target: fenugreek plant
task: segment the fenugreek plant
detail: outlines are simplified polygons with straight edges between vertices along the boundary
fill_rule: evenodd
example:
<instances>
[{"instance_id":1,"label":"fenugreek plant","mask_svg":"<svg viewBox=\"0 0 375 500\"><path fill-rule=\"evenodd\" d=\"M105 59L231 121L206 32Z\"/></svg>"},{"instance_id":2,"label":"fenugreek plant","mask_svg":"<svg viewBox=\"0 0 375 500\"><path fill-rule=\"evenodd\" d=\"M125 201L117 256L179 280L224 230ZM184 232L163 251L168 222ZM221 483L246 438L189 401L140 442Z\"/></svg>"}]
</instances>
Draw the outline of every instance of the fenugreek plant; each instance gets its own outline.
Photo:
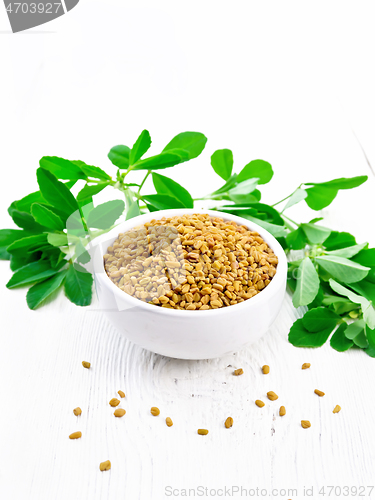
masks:
<instances>
[{"instance_id":1,"label":"fenugreek plant","mask_svg":"<svg viewBox=\"0 0 375 500\"><path fill-rule=\"evenodd\" d=\"M10 260L10 266L14 274L7 284L8 289L28 285L27 304L33 310L63 286L67 298L77 305L84 306L91 304L93 278L84 266L89 262L90 256L86 248L92 239L108 231L123 217L129 219L146 212L174 208L194 208L194 199L185 188L170 178L157 172L199 157L208 141L203 134L195 132L182 133L173 138L159 154L144 158L151 144L150 132L143 130L132 148L122 145L113 147L107 156L117 169L114 177L97 166L88 165L82 161L72 161L56 157L43 157L37 170L38 190L12 203L8 211L18 229L0 229L0 259ZM354 236L346 232L338 232L319 224L321 217L305 222L294 222L284 212L297 203L306 203L314 212L329 206L340 191L358 187L367 180L367 176L336 179L322 183L309 182L300 185L287 197L271 205L262 203L260 188L272 179L273 171L269 163L262 160L252 160L237 173L233 173L233 155L229 149L220 149L211 155L211 167L224 180L223 187L202 198L211 201L212 207L226 213L240 216L263 227L275 236L289 256L288 287L292 295L294 307L307 306L307 312L292 325L288 340L297 347L319 347L329 339L332 347L340 352L359 347L375 358L375 250L366 243L357 243ZM124 201L116 199L96 206L93 201L95 195L108 187L121 191ZM144 194L144 183L150 175L157 194ZM131 181L131 171L142 170L146 173L140 184Z\"/></svg>"}]
</instances>

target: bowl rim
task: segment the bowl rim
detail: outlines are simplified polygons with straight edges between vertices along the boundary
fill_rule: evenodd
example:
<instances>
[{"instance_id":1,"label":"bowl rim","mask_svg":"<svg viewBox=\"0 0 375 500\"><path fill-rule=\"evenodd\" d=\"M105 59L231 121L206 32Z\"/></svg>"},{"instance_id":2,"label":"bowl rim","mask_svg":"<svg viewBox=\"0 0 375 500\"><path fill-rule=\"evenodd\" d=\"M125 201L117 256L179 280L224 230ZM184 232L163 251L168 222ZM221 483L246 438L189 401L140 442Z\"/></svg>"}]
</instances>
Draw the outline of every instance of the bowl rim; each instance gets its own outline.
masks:
<instances>
[{"instance_id":1,"label":"bowl rim","mask_svg":"<svg viewBox=\"0 0 375 500\"><path fill-rule=\"evenodd\" d=\"M182 317L195 317L194 311L164 308L150 305L150 304L129 295L114 284L105 271L103 257L105 251L103 248L103 243L108 243L108 240L115 241L119 233L127 231L152 220L164 217L172 217L177 215L192 214L206 214L226 220L235 222L257 232L272 249L279 260L276 273L267 287L255 296L240 303L225 307L214 309L199 311L200 316L213 315L217 314L221 315L235 312L239 312L240 307L253 307L261 302L265 302L273 296L277 286L282 285L282 280L286 286L287 264L287 260L286 255L282 247L275 237L265 229L257 224L244 218L223 212L207 209L168 209L142 214L119 224L94 242L95 247L100 247L101 266L100 273L96 271L94 266L94 273L97 278L104 274L104 279L100 282L110 290L120 302L125 301L133 302L134 306L163 316Z\"/></svg>"}]
</instances>

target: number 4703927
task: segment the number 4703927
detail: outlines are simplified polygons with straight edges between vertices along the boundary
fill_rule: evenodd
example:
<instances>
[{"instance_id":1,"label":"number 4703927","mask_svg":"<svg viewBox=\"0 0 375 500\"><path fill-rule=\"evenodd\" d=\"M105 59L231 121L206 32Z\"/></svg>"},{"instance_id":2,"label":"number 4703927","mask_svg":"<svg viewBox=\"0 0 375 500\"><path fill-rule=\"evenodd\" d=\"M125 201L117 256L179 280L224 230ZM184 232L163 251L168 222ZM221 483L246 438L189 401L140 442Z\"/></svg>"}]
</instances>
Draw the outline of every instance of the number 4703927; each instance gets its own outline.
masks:
<instances>
[{"instance_id":1,"label":"number 4703927","mask_svg":"<svg viewBox=\"0 0 375 500\"><path fill-rule=\"evenodd\" d=\"M30 4L23 2L10 2L6 7L6 11L9 13L15 13L13 14L21 13L25 14L28 13L51 14L56 14L62 6L61 2L51 3L30 3Z\"/></svg>"}]
</instances>

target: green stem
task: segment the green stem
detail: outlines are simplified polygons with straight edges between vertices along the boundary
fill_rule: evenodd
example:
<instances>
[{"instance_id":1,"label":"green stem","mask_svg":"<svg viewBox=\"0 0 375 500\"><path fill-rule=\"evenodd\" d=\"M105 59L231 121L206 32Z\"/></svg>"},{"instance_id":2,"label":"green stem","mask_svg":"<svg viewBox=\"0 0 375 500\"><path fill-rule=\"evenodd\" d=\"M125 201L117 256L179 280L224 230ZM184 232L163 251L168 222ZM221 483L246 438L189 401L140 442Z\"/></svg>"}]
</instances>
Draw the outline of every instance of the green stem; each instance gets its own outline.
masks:
<instances>
[{"instance_id":1,"label":"green stem","mask_svg":"<svg viewBox=\"0 0 375 500\"><path fill-rule=\"evenodd\" d=\"M285 201L291 197L303 184L301 183L293 192L281 200L270 206L274 207L279 204Z\"/></svg>"},{"instance_id":2,"label":"green stem","mask_svg":"<svg viewBox=\"0 0 375 500\"><path fill-rule=\"evenodd\" d=\"M281 214L281 217L288 220L289 221L298 227L299 225L298 223L293 220L289 217L284 214Z\"/></svg>"},{"instance_id":3,"label":"green stem","mask_svg":"<svg viewBox=\"0 0 375 500\"><path fill-rule=\"evenodd\" d=\"M151 170L148 170L147 173L141 183L138 190L138 194L139 194L144 184L148 177L151 173Z\"/></svg>"}]
</instances>

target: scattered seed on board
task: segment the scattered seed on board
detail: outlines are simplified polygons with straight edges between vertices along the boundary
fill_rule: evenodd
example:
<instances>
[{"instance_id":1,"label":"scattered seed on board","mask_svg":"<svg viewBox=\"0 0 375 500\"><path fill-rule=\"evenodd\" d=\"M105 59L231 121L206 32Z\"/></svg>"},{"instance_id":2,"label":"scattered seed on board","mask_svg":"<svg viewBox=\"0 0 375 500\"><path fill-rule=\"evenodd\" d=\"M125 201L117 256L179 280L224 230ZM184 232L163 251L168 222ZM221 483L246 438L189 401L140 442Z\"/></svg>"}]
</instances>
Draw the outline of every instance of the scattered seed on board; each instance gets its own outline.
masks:
<instances>
[{"instance_id":1,"label":"scattered seed on board","mask_svg":"<svg viewBox=\"0 0 375 500\"><path fill-rule=\"evenodd\" d=\"M117 417L123 417L126 413L127 412L123 409L119 408L114 411L114 416Z\"/></svg>"},{"instance_id":2,"label":"scattered seed on board","mask_svg":"<svg viewBox=\"0 0 375 500\"><path fill-rule=\"evenodd\" d=\"M160 410L156 407L151 407L151 410L150 411L153 416L158 416L160 414Z\"/></svg>"},{"instance_id":3,"label":"scattered seed on board","mask_svg":"<svg viewBox=\"0 0 375 500\"><path fill-rule=\"evenodd\" d=\"M338 405L336 405L333 411L333 413L337 413L341 411L341 407Z\"/></svg>"},{"instance_id":4,"label":"scattered seed on board","mask_svg":"<svg viewBox=\"0 0 375 500\"><path fill-rule=\"evenodd\" d=\"M82 363L83 367L89 369L91 365L90 362L84 361L82 361Z\"/></svg>"},{"instance_id":5,"label":"scattered seed on board","mask_svg":"<svg viewBox=\"0 0 375 500\"><path fill-rule=\"evenodd\" d=\"M236 376L242 375L244 373L242 368L238 368L240 369L237 369L232 373Z\"/></svg>"},{"instance_id":6,"label":"scattered seed on board","mask_svg":"<svg viewBox=\"0 0 375 500\"><path fill-rule=\"evenodd\" d=\"M109 405L113 407L115 407L119 405L120 403L120 402L117 398L113 398L109 401Z\"/></svg>"},{"instance_id":7,"label":"scattered seed on board","mask_svg":"<svg viewBox=\"0 0 375 500\"><path fill-rule=\"evenodd\" d=\"M82 432L78 431L76 432L75 432L69 435L69 438L72 439L77 439L82 437Z\"/></svg>"},{"instance_id":8,"label":"scattered seed on board","mask_svg":"<svg viewBox=\"0 0 375 500\"><path fill-rule=\"evenodd\" d=\"M281 416L285 416L286 412L286 410L284 406L281 406L279 411L279 415Z\"/></svg>"},{"instance_id":9,"label":"scattered seed on board","mask_svg":"<svg viewBox=\"0 0 375 500\"><path fill-rule=\"evenodd\" d=\"M198 429L198 431L197 431L199 435L207 435L209 431L206 429Z\"/></svg>"},{"instance_id":10,"label":"scattered seed on board","mask_svg":"<svg viewBox=\"0 0 375 500\"><path fill-rule=\"evenodd\" d=\"M81 415L82 411L81 408L78 407L73 410L74 415L78 416Z\"/></svg>"},{"instance_id":11,"label":"scattered seed on board","mask_svg":"<svg viewBox=\"0 0 375 500\"><path fill-rule=\"evenodd\" d=\"M272 391L269 391L267 394L268 399L272 401L274 401L278 399L278 395Z\"/></svg>"},{"instance_id":12,"label":"scattered seed on board","mask_svg":"<svg viewBox=\"0 0 375 500\"><path fill-rule=\"evenodd\" d=\"M303 370L307 369L311 367L311 364L309 363L304 363L302 366L302 370Z\"/></svg>"},{"instance_id":13,"label":"scattered seed on board","mask_svg":"<svg viewBox=\"0 0 375 500\"><path fill-rule=\"evenodd\" d=\"M119 390L118 393L121 398L125 398L125 393L121 390Z\"/></svg>"},{"instance_id":14,"label":"scattered seed on board","mask_svg":"<svg viewBox=\"0 0 375 500\"><path fill-rule=\"evenodd\" d=\"M232 417L228 417L225 422L225 427L227 428L231 428L233 425L233 419Z\"/></svg>"},{"instance_id":15,"label":"scattered seed on board","mask_svg":"<svg viewBox=\"0 0 375 500\"><path fill-rule=\"evenodd\" d=\"M169 427L173 426L173 422L171 418L169 417L167 417L166 420L166 425Z\"/></svg>"},{"instance_id":16,"label":"scattered seed on board","mask_svg":"<svg viewBox=\"0 0 375 500\"><path fill-rule=\"evenodd\" d=\"M314 393L318 395L319 397L323 397L325 394L325 393L317 389L315 389Z\"/></svg>"},{"instance_id":17,"label":"scattered seed on board","mask_svg":"<svg viewBox=\"0 0 375 500\"><path fill-rule=\"evenodd\" d=\"M111 469L111 463L108 459L107 461L105 461L101 463L100 464L100 471L106 471Z\"/></svg>"},{"instance_id":18,"label":"scattered seed on board","mask_svg":"<svg viewBox=\"0 0 375 500\"><path fill-rule=\"evenodd\" d=\"M310 422L306 420L302 420L301 422L301 426L305 429L309 428L311 427L311 423Z\"/></svg>"},{"instance_id":19,"label":"scattered seed on board","mask_svg":"<svg viewBox=\"0 0 375 500\"><path fill-rule=\"evenodd\" d=\"M264 365L262 368L263 375L264 374L269 374L270 370L270 369L268 365Z\"/></svg>"},{"instance_id":20,"label":"scattered seed on board","mask_svg":"<svg viewBox=\"0 0 375 500\"><path fill-rule=\"evenodd\" d=\"M260 400L256 400L255 403L257 406L261 408L265 406L265 403L264 402Z\"/></svg>"}]
</instances>

